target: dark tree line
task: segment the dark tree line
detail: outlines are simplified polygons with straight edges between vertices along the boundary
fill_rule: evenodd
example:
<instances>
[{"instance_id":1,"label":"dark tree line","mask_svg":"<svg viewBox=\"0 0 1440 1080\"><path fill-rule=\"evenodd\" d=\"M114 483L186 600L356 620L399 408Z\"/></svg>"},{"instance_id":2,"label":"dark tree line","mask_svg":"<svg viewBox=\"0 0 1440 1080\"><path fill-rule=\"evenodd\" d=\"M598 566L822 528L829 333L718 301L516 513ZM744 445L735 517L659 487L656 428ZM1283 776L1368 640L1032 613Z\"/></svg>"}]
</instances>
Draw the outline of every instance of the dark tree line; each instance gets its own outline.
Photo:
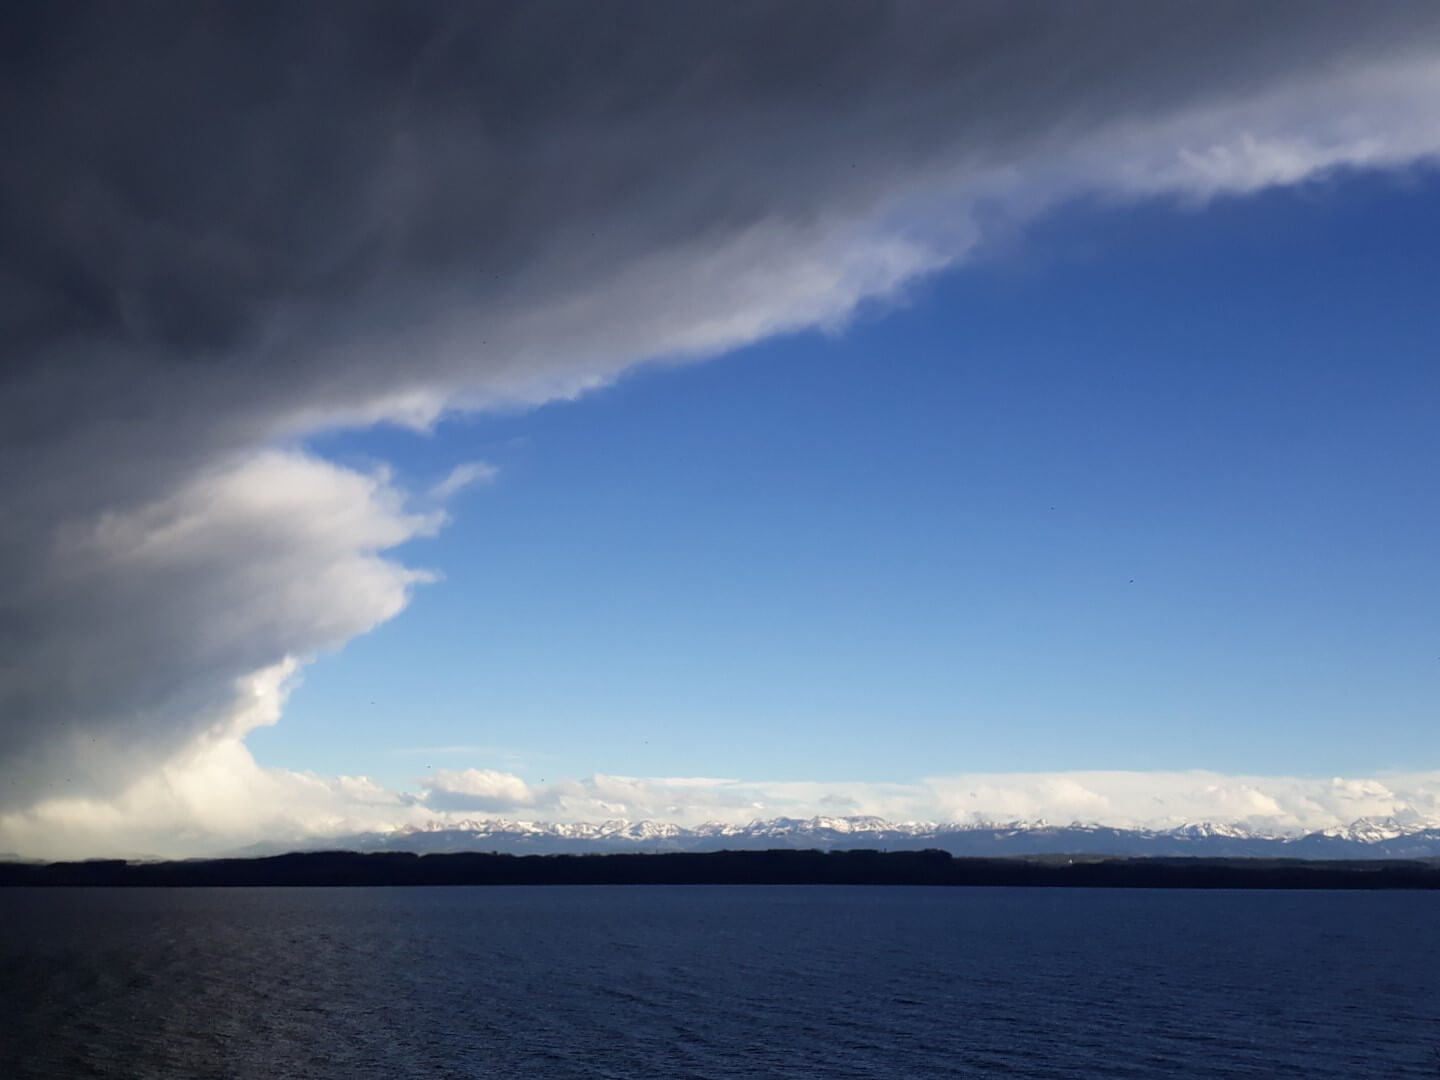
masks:
<instances>
[{"instance_id":1,"label":"dark tree line","mask_svg":"<svg viewBox=\"0 0 1440 1080\"><path fill-rule=\"evenodd\" d=\"M0 886L247 886L712 884L921 885L1312 889L1440 889L1440 864L1418 861L1331 861L1177 858L960 858L938 850L887 852L864 850L830 852L787 850L692 853L548 855L311 852L260 858L149 862L99 860L41 865L0 863Z\"/></svg>"}]
</instances>

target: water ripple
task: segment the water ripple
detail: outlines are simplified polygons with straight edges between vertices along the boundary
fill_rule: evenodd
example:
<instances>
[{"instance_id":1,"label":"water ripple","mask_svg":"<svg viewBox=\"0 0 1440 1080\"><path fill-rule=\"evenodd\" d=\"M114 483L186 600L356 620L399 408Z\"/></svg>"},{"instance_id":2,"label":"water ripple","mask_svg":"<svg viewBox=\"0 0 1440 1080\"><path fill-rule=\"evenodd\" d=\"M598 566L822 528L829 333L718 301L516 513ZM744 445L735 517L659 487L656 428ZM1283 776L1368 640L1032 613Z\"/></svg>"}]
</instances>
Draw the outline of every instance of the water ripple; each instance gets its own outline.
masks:
<instances>
[{"instance_id":1,"label":"water ripple","mask_svg":"<svg viewBox=\"0 0 1440 1080\"><path fill-rule=\"evenodd\" d=\"M1440 896L1415 893L1282 893L862 888L595 887L591 888L0 890L0 1076L20 1078L527 1077L702 1078L760 1077L1271 1078L1435 1077L1440 1041L1440 980L1434 976Z\"/></svg>"}]
</instances>

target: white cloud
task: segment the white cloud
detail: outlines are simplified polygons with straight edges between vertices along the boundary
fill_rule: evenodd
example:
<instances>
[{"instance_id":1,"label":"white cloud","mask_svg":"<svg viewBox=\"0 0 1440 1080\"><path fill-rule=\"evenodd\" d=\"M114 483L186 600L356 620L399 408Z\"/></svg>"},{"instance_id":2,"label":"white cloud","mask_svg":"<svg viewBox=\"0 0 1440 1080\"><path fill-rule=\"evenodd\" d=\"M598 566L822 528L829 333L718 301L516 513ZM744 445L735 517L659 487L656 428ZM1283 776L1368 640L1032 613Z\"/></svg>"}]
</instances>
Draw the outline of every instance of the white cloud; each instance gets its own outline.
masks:
<instances>
[{"instance_id":1,"label":"white cloud","mask_svg":"<svg viewBox=\"0 0 1440 1080\"><path fill-rule=\"evenodd\" d=\"M257 766L237 733L221 731L194 741L112 798L60 794L0 816L0 834L18 854L57 857L214 854L256 843L300 843L410 825L443 824L485 818L594 823L617 819L657 821L692 826L705 822L740 824L779 817L874 816L897 822L963 823L1025 821L1161 828L1200 822L1241 824L1260 832L1294 834L1349 824L1360 818L1440 823L1440 772L1342 778L1231 775L1205 771L1027 773L950 775L906 783L791 781L754 782L728 778L592 776L537 784L496 769L434 770L417 793L389 790L364 777L333 777ZM277 716L289 668L264 673L249 687L256 724Z\"/></svg>"},{"instance_id":2,"label":"white cloud","mask_svg":"<svg viewBox=\"0 0 1440 1080\"><path fill-rule=\"evenodd\" d=\"M544 820L591 821L614 817L668 821L679 824L821 814L872 815L898 821L966 822L1046 819L1057 824L1078 821L1128 827L1167 827L1198 821L1240 823L1257 829L1290 832L1347 824L1361 817L1440 818L1440 772L1357 779L1230 775L1205 771L1024 773L941 776L913 783L837 782L753 782L716 778L642 778L602 775L533 786L512 775L485 770L441 771L426 780L423 793L425 805L438 811L534 814Z\"/></svg>"},{"instance_id":3,"label":"white cloud","mask_svg":"<svg viewBox=\"0 0 1440 1080\"><path fill-rule=\"evenodd\" d=\"M437 770L434 779L427 786L432 795L431 805L439 809L455 808L460 809L509 812L522 807L535 806L534 794L528 784L518 776L489 769L469 768L461 771Z\"/></svg>"},{"instance_id":4,"label":"white cloud","mask_svg":"<svg viewBox=\"0 0 1440 1080\"><path fill-rule=\"evenodd\" d=\"M472 485L491 482L500 474L497 466L483 462L477 461L456 465L445 478L430 488L430 497L443 500Z\"/></svg>"},{"instance_id":5,"label":"white cloud","mask_svg":"<svg viewBox=\"0 0 1440 1080\"><path fill-rule=\"evenodd\" d=\"M169 495L134 508L107 511L84 523L71 523L58 533L46 562L22 588L37 589L55 612L73 611L62 635L31 635L10 647L0 687L19 703L36 702L70 734L57 740L51 729L27 727L18 709L9 718L8 786L0 796L0 807L55 798L66 790L111 795L193 738L208 739L216 732L239 733L278 719L283 694L275 672L288 677L299 665L390 618L405 606L411 589L432 576L383 558L379 551L435 531L444 519L440 512L413 513L384 470L364 475L295 451L264 450L202 471Z\"/></svg>"}]
</instances>

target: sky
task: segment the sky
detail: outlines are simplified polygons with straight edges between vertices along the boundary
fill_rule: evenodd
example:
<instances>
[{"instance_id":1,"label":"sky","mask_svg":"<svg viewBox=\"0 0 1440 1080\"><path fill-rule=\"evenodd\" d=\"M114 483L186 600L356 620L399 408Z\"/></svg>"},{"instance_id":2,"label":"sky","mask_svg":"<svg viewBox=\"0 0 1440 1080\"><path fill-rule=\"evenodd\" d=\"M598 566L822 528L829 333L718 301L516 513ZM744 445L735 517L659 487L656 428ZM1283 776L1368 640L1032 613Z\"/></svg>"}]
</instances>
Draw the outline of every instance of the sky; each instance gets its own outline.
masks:
<instances>
[{"instance_id":1,"label":"sky","mask_svg":"<svg viewBox=\"0 0 1440 1080\"><path fill-rule=\"evenodd\" d=\"M1440 510L1431 494L1440 445L1439 317L1429 296L1440 259L1440 10L1423 5L1098 5L626 5L251 6L62 4L4 15L0 132L17 151L0 168L0 553L0 850L30 855L185 854L470 818L706 821L837 814L937 821L1040 819L1154 827L1208 819L1285 833L1383 816L1440 821Z\"/></svg>"}]
</instances>

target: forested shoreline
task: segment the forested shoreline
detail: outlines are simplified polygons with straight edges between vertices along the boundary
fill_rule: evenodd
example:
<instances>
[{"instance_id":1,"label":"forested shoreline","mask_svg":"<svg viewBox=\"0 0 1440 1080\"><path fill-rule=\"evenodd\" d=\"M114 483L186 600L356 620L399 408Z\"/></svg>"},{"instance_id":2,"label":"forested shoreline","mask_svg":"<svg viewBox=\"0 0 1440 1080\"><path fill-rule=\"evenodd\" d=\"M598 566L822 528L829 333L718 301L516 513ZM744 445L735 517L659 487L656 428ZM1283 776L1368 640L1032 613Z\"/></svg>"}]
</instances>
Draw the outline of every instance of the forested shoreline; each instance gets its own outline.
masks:
<instances>
[{"instance_id":1,"label":"forested shoreline","mask_svg":"<svg viewBox=\"0 0 1440 1080\"><path fill-rule=\"evenodd\" d=\"M150 862L111 860L48 863L0 863L0 886L287 886L478 885L889 885L1279 889L1440 889L1440 863L1429 861L1336 861L1186 858L1083 858L1079 857L965 858L936 850L891 852L864 850L826 852L788 849L694 853L550 855L307 852L267 857Z\"/></svg>"}]
</instances>

